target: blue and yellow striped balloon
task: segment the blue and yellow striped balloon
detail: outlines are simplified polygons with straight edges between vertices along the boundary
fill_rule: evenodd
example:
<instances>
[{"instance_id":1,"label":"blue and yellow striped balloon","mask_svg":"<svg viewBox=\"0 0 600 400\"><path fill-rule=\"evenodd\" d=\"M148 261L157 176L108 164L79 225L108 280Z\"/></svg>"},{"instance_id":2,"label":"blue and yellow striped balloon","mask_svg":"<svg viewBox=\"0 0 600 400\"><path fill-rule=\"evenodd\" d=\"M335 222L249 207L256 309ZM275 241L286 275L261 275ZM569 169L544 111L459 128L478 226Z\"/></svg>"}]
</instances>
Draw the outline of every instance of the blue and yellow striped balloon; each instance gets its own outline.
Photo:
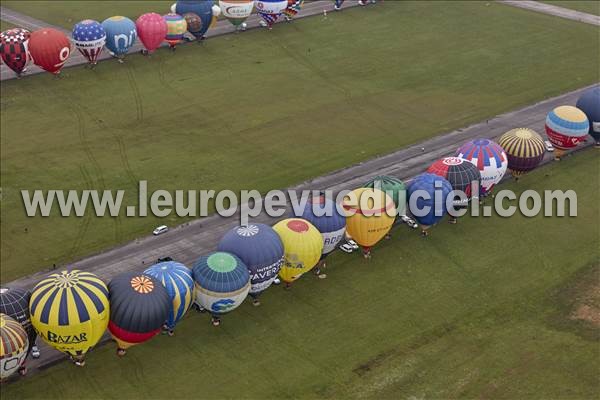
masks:
<instances>
[{"instance_id":1,"label":"blue and yellow striped balloon","mask_svg":"<svg viewBox=\"0 0 600 400\"><path fill-rule=\"evenodd\" d=\"M64 271L51 274L36 285L32 293L29 305L32 325L45 342L56 349L79 359L99 341L107 327L110 313L107 287L102 280L92 273L78 270Z\"/></svg>"},{"instance_id":2,"label":"blue and yellow striped balloon","mask_svg":"<svg viewBox=\"0 0 600 400\"><path fill-rule=\"evenodd\" d=\"M191 270L184 265L177 262L169 261L156 264L144 271L144 274L152 276L161 281L172 301L172 305L166 325L171 331L174 328L178 321L181 320L189 308L193 299L194 281L192 275Z\"/></svg>"}]
</instances>

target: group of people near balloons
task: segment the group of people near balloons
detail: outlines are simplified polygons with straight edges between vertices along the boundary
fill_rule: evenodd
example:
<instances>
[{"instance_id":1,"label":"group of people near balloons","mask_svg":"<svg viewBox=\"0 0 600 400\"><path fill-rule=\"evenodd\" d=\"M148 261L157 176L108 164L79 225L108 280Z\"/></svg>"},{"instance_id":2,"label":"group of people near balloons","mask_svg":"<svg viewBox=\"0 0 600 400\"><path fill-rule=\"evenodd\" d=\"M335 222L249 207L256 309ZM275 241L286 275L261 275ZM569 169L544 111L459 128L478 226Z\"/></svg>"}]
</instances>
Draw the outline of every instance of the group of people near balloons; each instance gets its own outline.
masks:
<instances>
[{"instance_id":1,"label":"group of people near balloons","mask_svg":"<svg viewBox=\"0 0 600 400\"><path fill-rule=\"evenodd\" d=\"M460 146L455 155L437 161L406 185L398 179L390 176L377 176L347 196L340 208L329 198L320 193L310 198L301 212L270 226L258 223L234 227L223 236L215 251L199 258L190 268L174 260L161 261L141 272L126 272L115 277L107 284L93 273L74 269L51 274L36 285L32 291L8 287L0 289L1 375L2 380L17 371L25 373L25 359L37 335L52 347L68 355L75 364L84 366L86 353L98 343L107 329L117 345L117 354L123 357L129 347L145 342L160 332L173 335L176 326L193 304L212 315L212 323L219 326L221 316L236 309L250 295L254 305L260 305L260 295L279 278L289 289L293 282L312 270L320 274L327 256L346 238L351 238L362 247L365 258L371 258L371 248L389 234L397 216L405 213L407 200L416 190L423 190L430 194L429 199L418 197L417 208L429 206L431 211L425 215L414 217L421 226L423 236L427 236L430 227L440 222L447 210L445 199L452 190L462 190L468 197L456 203L456 207L467 207L472 197L489 195L508 169L516 178L540 165L546 149L542 136L529 128L517 128L507 132L496 142L483 138L472 140ZM559 159L565 151L584 141L588 133L600 144L600 86L585 91L576 106L560 106L549 112L546 121L546 134L556 148L555 158ZM469 190L473 182L479 182L480 192L472 194ZM433 192L437 190L442 192L441 204ZM325 209L338 210L330 214L318 212ZM369 196L369 202L359 201L363 196ZM442 214L433 211L442 207Z\"/></svg>"},{"instance_id":2,"label":"group of people near balloons","mask_svg":"<svg viewBox=\"0 0 600 400\"><path fill-rule=\"evenodd\" d=\"M261 25L270 29L282 15L289 22L300 12L305 0L218 0L218 5L212 0L179 1L172 5L170 13L163 15L151 12L143 14L135 22L124 16L114 16L100 22L88 18L74 25L71 40L61 31L51 28L44 28L31 32L22 28L9 29L0 34L0 52L3 62L20 77L30 62L53 74L58 75L69 57L72 49L71 42L87 60L90 66L95 66L104 47L121 63L138 38L143 45L142 54L150 54L166 42L173 51L179 43L192 38L203 40L208 29L215 24L221 14L239 30L246 30L246 19L255 11L262 18ZM345 0L333 0L335 10L340 10ZM375 0L359 0L359 4L364 5Z\"/></svg>"}]
</instances>

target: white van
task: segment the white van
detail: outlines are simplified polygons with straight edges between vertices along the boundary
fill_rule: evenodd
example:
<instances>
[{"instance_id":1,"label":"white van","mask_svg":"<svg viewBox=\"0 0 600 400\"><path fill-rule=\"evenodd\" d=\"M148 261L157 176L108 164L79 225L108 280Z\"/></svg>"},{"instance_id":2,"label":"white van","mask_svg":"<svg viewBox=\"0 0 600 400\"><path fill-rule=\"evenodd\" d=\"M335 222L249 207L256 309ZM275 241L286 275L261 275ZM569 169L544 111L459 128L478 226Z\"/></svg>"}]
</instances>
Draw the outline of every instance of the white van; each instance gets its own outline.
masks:
<instances>
[{"instance_id":1,"label":"white van","mask_svg":"<svg viewBox=\"0 0 600 400\"><path fill-rule=\"evenodd\" d=\"M168 228L165 224L154 229L153 234L154 235L156 236L164 233L168 231Z\"/></svg>"}]
</instances>

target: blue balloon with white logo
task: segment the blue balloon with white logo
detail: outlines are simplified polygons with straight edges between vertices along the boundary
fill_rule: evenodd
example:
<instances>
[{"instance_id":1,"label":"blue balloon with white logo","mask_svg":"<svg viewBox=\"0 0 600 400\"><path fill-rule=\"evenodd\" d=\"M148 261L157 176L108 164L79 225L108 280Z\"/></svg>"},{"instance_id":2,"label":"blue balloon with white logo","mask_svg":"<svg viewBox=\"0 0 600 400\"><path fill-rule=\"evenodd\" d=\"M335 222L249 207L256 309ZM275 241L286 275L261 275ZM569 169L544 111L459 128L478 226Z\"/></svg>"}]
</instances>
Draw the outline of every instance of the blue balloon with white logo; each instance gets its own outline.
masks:
<instances>
[{"instance_id":1,"label":"blue balloon with white logo","mask_svg":"<svg viewBox=\"0 0 600 400\"><path fill-rule=\"evenodd\" d=\"M212 7L215 3L211 0L190 0L186 1L177 1L175 5L175 13L182 15L189 13L193 13L199 16L201 20L201 28L197 31L191 32L197 39L201 39L206 33L212 23L213 13Z\"/></svg>"},{"instance_id":2,"label":"blue balloon with white logo","mask_svg":"<svg viewBox=\"0 0 600 400\"><path fill-rule=\"evenodd\" d=\"M255 298L272 284L278 274L284 259L284 247L278 234L269 226L263 224L257 223L244 226L239 226L235 227L226 233L218 244L218 250L234 254L240 258L248 268L251 279L251 286L249 294Z\"/></svg>"},{"instance_id":3,"label":"blue balloon with white logo","mask_svg":"<svg viewBox=\"0 0 600 400\"><path fill-rule=\"evenodd\" d=\"M346 217L340 214L334 201L323 196L314 196L308 200L302 212L297 214L294 211L294 216L308 221L317 228L323 238L324 244L321 257L321 260L325 259L329 253L333 251L345 236L346 226Z\"/></svg>"},{"instance_id":4,"label":"blue balloon with white logo","mask_svg":"<svg viewBox=\"0 0 600 400\"><path fill-rule=\"evenodd\" d=\"M424 232L430 227L440 221L447 212L446 200L452 190L451 184L444 177L429 173L424 173L414 178L408 189L409 202L409 206L411 213L422 228Z\"/></svg>"},{"instance_id":5,"label":"blue balloon with white logo","mask_svg":"<svg viewBox=\"0 0 600 400\"><path fill-rule=\"evenodd\" d=\"M128 18L123 16L113 16L103 21L102 26L106 33L106 47L115 57L122 58L126 54L136 41L137 35L136 27L134 22Z\"/></svg>"},{"instance_id":6,"label":"blue balloon with white logo","mask_svg":"<svg viewBox=\"0 0 600 400\"><path fill-rule=\"evenodd\" d=\"M179 320L181 320L189 308L193 300L194 282L191 270L183 264L173 261L159 262L145 270L144 274L151 276L157 279L162 283L171 299L172 303L168 318L165 324L169 330L173 330Z\"/></svg>"}]
</instances>

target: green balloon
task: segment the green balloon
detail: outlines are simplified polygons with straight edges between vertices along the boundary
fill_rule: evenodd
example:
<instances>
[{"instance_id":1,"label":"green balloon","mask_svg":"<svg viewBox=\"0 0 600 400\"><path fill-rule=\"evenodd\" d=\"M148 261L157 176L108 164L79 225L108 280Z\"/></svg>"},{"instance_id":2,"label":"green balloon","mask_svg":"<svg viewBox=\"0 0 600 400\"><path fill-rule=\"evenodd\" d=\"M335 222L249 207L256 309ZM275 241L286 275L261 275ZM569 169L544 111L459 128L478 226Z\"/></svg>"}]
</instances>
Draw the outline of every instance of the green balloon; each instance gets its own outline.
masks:
<instances>
[{"instance_id":1,"label":"green balloon","mask_svg":"<svg viewBox=\"0 0 600 400\"><path fill-rule=\"evenodd\" d=\"M364 184L363 187L368 188L377 188L387 193L394 201L398 215L405 215L406 211L407 193L405 184L399 179L389 176L381 175L373 178Z\"/></svg>"}]
</instances>

